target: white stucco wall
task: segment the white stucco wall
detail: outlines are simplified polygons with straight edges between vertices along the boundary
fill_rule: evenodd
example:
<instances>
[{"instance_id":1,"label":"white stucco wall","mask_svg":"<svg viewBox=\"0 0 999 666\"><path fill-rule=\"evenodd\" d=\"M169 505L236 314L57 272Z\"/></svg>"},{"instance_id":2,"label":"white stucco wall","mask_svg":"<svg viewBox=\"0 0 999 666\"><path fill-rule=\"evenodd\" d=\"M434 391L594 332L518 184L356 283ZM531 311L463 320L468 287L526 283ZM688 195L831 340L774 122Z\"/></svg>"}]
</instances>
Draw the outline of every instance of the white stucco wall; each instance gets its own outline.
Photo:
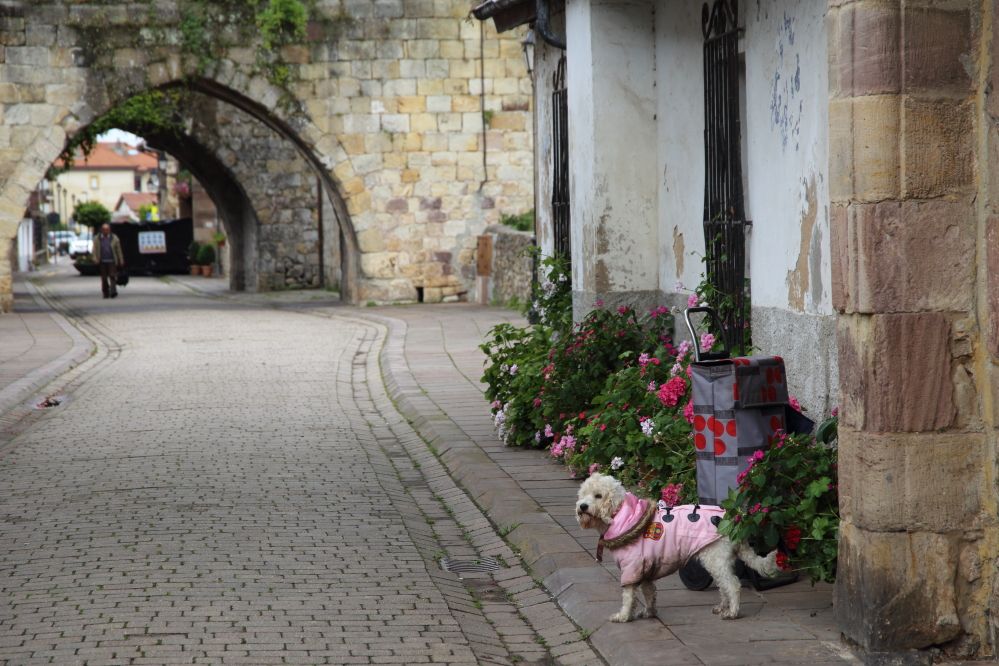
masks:
<instances>
[{"instance_id":1,"label":"white stucco wall","mask_svg":"<svg viewBox=\"0 0 999 666\"><path fill-rule=\"evenodd\" d=\"M831 314L831 270L828 215L828 75L825 21L826 0L762 0L746 5L746 132L749 199L748 215L754 221L750 253L752 260L752 301L754 306L783 308L817 314Z\"/></svg>"},{"instance_id":2,"label":"white stucco wall","mask_svg":"<svg viewBox=\"0 0 999 666\"><path fill-rule=\"evenodd\" d=\"M747 217L754 222L748 243L753 306L784 308L801 312L831 314L828 209L827 74L824 0L762 0L747 6L744 38L746 75L744 140ZM702 275L704 166L703 45L700 0L677 0L661 5L657 13L657 67L660 239L660 283L669 292L677 280L689 287L696 286ZM684 255L680 262L681 235Z\"/></svg>"},{"instance_id":3,"label":"white stucco wall","mask_svg":"<svg viewBox=\"0 0 999 666\"><path fill-rule=\"evenodd\" d=\"M574 309L578 315L600 298L610 305L621 301L645 307L659 299L656 178L656 128L654 3L644 0L568 0L566 7L570 158Z\"/></svg>"},{"instance_id":4,"label":"white stucco wall","mask_svg":"<svg viewBox=\"0 0 999 666\"><path fill-rule=\"evenodd\" d=\"M700 27L702 2L693 0L674 0L660 5L656 13L658 162L659 240L659 281L663 291L672 292L677 281L692 290L702 279L704 245L703 232L704 164L703 40Z\"/></svg>"},{"instance_id":5,"label":"white stucco wall","mask_svg":"<svg viewBox=\"0 0 999 666\"><path fill-rule=\"evenodd\" d=\"M745 84L743 139L747 217L754 222L747 239L754 344L762 354L782 354L787 364L791 388L815 416L823 414L836 404L837 377L834 320L830 294L831 270L828 213L828 113L825 0L761 0L743 5ZM677 280L690 289L702 280L704 168L703 38L701 30L701 0L676 0L657 5L656 22L659 279L663 291L670 295ZM684 297L666 296L677 303Z\"/></svg>"}]
</instances>

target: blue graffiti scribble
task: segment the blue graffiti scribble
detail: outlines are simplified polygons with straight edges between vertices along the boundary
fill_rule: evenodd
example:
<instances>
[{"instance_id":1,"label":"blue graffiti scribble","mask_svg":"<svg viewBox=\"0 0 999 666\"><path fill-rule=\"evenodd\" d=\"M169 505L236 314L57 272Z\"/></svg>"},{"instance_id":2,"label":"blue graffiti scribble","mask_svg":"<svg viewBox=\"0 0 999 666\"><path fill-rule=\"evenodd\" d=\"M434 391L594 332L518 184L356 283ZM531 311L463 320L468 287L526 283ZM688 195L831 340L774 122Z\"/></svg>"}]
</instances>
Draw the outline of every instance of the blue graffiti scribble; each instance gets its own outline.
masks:
<instances>
[{"instance_id":1,"label":"blue graffiti scribble","mask_svg":"<svg viewBox=\"0 0 999 666\"><path fill-rule=\"evenodd\" d=\"M789 144L793 142L795 152L799 149L800 124L803 113L803 100L798 99L798 104L794 106L794 98L798 96L801 90L801 77L800 54L795 52L792 73L790 58L785 58L785 44L789 55L795 40L794 17L785 13L779 25L776 49L777 61L772 82L770 107L772 127L780 134L782 148L786 150Z\"/></svg>"}]
</instances>

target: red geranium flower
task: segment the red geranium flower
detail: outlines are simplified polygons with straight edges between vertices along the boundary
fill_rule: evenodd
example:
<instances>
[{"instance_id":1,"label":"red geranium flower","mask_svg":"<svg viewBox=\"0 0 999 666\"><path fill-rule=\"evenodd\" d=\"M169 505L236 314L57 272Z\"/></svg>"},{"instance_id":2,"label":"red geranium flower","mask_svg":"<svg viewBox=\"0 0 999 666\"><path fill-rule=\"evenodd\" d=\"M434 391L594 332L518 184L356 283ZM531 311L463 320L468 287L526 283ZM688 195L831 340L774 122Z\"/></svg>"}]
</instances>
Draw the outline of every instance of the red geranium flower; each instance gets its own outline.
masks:
<instances>
[{"instance_id":1,"label":"red geranium flower","mask_svg":"<svg viewBox=\"0 0 999 666\"><path fill-rule=\"evenodd\" d=\"M801 530L797 527L793 526L787 530L784 539L785 544L789 550L796 550L801 541Z\"/></svg>"},{"instance_id":2,"label":"red geranium flower","mask_svg":"<svg viewBox=\"0 0 999 666\"><path fill-rule=\"evenodd\" d=\"M776 556L776 564L779 569L783 571L787 571L791 569L789 558L787 554L783 552L778 552Z\"/></svg>"}]
</instances>

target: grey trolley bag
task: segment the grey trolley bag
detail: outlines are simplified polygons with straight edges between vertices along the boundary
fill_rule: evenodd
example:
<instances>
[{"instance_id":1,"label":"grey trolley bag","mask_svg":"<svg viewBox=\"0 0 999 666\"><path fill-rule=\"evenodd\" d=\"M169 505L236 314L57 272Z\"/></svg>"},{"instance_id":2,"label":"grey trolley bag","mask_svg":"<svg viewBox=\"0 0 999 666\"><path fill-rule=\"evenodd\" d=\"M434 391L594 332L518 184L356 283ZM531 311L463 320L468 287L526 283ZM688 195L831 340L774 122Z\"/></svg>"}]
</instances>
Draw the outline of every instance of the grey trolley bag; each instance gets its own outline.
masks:
<instances>
[{"instance_id":1,"label":"grey trolley bag","mask_svg":"<svg viewBox=\"0 0 999 666\"><path fill-rule=\"evenodd\" d=\"M779 356L732 357L726 336L722 336L723 350L716 352L701 349L690 314L703 313L714 321L717 330L721 330L717 314L709 307L695 307L685 310L685 320L693 343L694 361L691 365L694 421L692 425L696 458L696 472L699 504L719 505L737 485L738 474L747 468L754 453L768 448L780 432L810 432L815 424L790 407L783 359ZM690 589L706 589L712 582L710 575L693 559L679 571L681 580ZM798 576L763 579L750 570L749 576L757 590L793 582Z\"/></svg>"}]
</instances>

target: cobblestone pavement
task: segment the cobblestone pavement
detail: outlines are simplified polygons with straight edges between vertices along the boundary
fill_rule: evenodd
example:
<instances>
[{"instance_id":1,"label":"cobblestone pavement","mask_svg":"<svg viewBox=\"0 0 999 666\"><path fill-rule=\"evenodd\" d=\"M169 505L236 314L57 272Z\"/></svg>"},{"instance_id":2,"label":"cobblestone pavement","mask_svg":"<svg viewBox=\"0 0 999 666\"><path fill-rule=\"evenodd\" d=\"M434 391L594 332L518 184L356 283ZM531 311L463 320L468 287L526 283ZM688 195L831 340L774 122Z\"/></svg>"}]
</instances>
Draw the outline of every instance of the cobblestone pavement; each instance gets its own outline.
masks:
<instances>
[{"instance_id":1,"label":"cobblestone pavement","mask_svg":"<svg viewBox=\"0 0 999 666\"><path fill-rule=\"evenodd\" d=\"M389 402L377 369L384 330L372 323L342 315L314 316L253 304L205 299L164 281L135 278L117 300L101 300L92 280L61 276L46 283L58 307L81 325L98 346L97 356L65 384L68 399L0 449L0 661L19 664L328 663L601 663L574 627L527 575L514 554ZM459 576L439 570L435 560L444 554L481 564L494 557L500 572ZM550 606L548 616L532 618L520 611L530 600Z\"/></svg>"}]
</instances>

